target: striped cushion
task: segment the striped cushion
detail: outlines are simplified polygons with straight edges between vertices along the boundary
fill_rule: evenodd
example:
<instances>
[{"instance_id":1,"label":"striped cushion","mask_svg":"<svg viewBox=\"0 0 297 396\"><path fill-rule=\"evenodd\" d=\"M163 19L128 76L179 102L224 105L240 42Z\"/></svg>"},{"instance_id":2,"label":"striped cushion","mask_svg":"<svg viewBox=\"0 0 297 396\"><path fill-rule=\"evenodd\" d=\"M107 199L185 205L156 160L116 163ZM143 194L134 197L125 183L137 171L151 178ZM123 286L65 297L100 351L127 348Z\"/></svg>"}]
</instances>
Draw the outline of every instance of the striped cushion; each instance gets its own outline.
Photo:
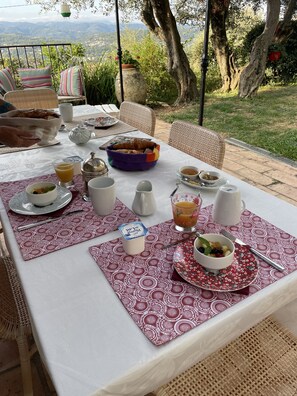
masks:
<instances>
[{"instance_id":1,"label":"striped cushion","mask_svg":"<svg viewBox=\"0 0 297 396\"><path fill-rule=\"evenodd\" d=\"M51 68L52 67L48 66L47 67L35 69L33 68L26 68L18 69L18 71L22 84L23 88L30 88L45 87L50 88L52 87Z\"/></svg>"},{"instance_id":2,"label":"striped cushion","mask_svg":"<svg viewBox=\"0 0 297 396\"><path fill-rule=\"evenodd\" d=\"M16 87L16 86L15 82L9 68L5 68L1 70L0 71L0 85L1 93L4 93L18 89Z\"/></svg>"},{"instance_id":3,"label":"striped cushion","mask_svg":"<svg viewBox=\"0 0 297 396\"><path fill-rule=\"evenodd\" d=\"M60 78L59 95L70 96L79 96L83 95L83 90L82 75L81 68L78 66L73 66L61 72Z\"/></svg>"}]
</instances>

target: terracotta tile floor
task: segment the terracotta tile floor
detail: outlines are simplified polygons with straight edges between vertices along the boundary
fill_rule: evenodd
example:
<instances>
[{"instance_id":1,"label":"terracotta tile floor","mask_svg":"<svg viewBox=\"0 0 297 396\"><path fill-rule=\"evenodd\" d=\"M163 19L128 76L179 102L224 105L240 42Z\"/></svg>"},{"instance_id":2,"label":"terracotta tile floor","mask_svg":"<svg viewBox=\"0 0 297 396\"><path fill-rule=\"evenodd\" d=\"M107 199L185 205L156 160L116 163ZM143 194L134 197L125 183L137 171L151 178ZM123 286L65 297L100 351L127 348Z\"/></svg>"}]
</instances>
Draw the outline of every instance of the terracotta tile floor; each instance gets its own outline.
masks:
<instances>
[{"instance_id":1,"label":"terracotta tile floor","mask_svg":"<svg viewBox=\"0 0 297 396\"><path fill-rule=\"evenodd\" d=\"M252 150L248 147L244 146L239 146L233 143L227 143L223 169L229 173L267 192L296 206L297 204L297 163L288 163L279 160L264 152ZM20 396L23 394L19 364L15 368L0 374L0 396ZM40 396L55 395L55 393L49 379L43 377L43 371L41 368L41 363L37 356L33 361L33 372L34 396ZM0 370L9 362L16 360L18 355L17 349L14 342L0 341ZM170 124L157 120L155 137L167 142L170 128Z\"/></svg>"},{"instance_id":2,"label":"terracotta tile floor","mask_svg":"<svg viewBox=\"0 0 297 396\"><path fill-rule=\"evenodd\" d=\"M238 141L230 142L226 143L226 150L223 167L223 170L250 184L254 185L267 192L296 206L297 204L297 162L291 161L285 161L277 159L263 150L255 150L247 145L242 145L238 146ZM156 137L168 143L170 124L157 119L155 137Z\"/></svg>"}]
</instances>

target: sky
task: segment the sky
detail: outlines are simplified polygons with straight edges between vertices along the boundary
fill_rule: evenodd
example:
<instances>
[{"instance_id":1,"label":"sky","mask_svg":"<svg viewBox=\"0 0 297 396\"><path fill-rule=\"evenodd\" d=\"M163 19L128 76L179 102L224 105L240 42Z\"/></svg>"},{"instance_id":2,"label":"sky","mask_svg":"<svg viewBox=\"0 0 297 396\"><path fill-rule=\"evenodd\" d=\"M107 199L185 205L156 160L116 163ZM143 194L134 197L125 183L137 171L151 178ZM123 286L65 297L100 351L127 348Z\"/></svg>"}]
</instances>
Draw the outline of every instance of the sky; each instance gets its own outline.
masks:
<instances>
[{"instance_id":1,"label":"sky","mask_svg":"<svg viewBox=\"0 0 297 396\"><path fill-rule=\"evenodd\" d=\"M60 11L59 7L54 11L49 12L45 13L44 12L40 13L42 9L37 5L28 5L25 0L0 0L0 21L11 21L42 22L43 20L50 21L62 21L63 17L60 15ZM107 17L100 16L98 13L96 16L89 11L81 11L78 19L74 10L73 11L70 20L77 21L75 20L81 21L99 19L97 18L104 19L114 22L115 18L114 15Z\"/></svg>"}]
</instances>

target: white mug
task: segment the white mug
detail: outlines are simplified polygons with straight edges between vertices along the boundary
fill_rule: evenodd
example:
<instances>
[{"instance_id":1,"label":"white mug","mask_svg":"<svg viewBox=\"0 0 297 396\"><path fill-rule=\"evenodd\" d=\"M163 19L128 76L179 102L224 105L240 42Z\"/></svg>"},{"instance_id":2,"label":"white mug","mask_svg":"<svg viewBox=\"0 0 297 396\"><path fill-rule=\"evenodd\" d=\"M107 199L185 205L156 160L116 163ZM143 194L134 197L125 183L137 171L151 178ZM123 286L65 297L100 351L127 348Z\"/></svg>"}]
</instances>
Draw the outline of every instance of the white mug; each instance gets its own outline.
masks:
<instances>
[{"instance_id":1,"label":"white mug","mask_svg":"<svg viewBox=\"0 0 297 396\"><path fill-rule=\"evenodd\" d=\"M139 182L137 186L135 195L132 206L132 210L137 214L141 216L146 216L150 215L154 213L156 209L156 204L154 196L152 190L152 183L147 180L143 180Z\"/></svg>"},{"instance_id":2,"label":"white mug","mask_svg":"<svg viewBox=\"0 0 297 396\"><path fill-rule=\"evenodd\" d=\"M59 103L59 108L60 114L62 118L63 122L67 123L68 122L72 122L73 118L73 105L70 103L61 103L60 105Z\"/></svg>"},{"instance_id":3,"label":"white mug","mask_svg":"<svg viewBox=\"0 0 297 396\"><path fill-rule=\"evenodd\" d=\"M227 184L220 187L216 195L215 200L213 205L213 209L212 213L213 219L216 223L227 226L238 224L240 220L241 214L245 208L245 202L241 199L241 195L240 191L237 186Z\"/></svg>"},{"instance_id":4,"label":"white mug","mask_svg":"<svg viewBox=\"0 0 297 396\"><path fill-rule=\"evenodd\" d=\"M113 178L104 176L100 176L92 179L88 182L88 190L95 213L100 216L104 216L112 213L113 212L116 200L116 195L115 182Z\"/></svg>"}]
</instances>

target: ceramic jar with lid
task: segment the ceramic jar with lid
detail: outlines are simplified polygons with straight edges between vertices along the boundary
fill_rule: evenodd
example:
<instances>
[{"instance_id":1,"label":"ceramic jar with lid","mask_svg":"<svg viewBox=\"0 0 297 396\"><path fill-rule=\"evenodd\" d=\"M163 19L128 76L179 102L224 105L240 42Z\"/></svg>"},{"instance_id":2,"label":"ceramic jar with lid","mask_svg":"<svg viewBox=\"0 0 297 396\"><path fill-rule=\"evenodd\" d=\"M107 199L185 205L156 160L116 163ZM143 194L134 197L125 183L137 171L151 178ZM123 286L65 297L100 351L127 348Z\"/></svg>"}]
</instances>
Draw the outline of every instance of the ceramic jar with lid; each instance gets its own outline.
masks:
<instances>
[{"instance_id":1,"label":"ceramic jar with lid","mask_svg":"<svg viewBox=\"0 0 297 396\"><path fill-rule=\"evenodd\" d=\"M77 126L70 131L68 136L70 140L74 143L78 145L87 143L90 140L91 136L91 131L82 124L81 124Z\"/></svg>"},{"instance_id":2,"label":"ceramic jar with lid","mask_svg":"<svg viewBox=\"0 0 297 396\"><path fill-rule=\"evenodd\" d=\"M84 199L87 200L91 200L89 199L88 188L88 182L92 179L96 177L103 176L108 176L108 168L105 162L105 161L98 157L95 157L95 153L91 151L90 156L90 157L85 160L82 165L82 169L81 171L82 175L85 185L85 192Z\"/></svg>"}]
</instances>

